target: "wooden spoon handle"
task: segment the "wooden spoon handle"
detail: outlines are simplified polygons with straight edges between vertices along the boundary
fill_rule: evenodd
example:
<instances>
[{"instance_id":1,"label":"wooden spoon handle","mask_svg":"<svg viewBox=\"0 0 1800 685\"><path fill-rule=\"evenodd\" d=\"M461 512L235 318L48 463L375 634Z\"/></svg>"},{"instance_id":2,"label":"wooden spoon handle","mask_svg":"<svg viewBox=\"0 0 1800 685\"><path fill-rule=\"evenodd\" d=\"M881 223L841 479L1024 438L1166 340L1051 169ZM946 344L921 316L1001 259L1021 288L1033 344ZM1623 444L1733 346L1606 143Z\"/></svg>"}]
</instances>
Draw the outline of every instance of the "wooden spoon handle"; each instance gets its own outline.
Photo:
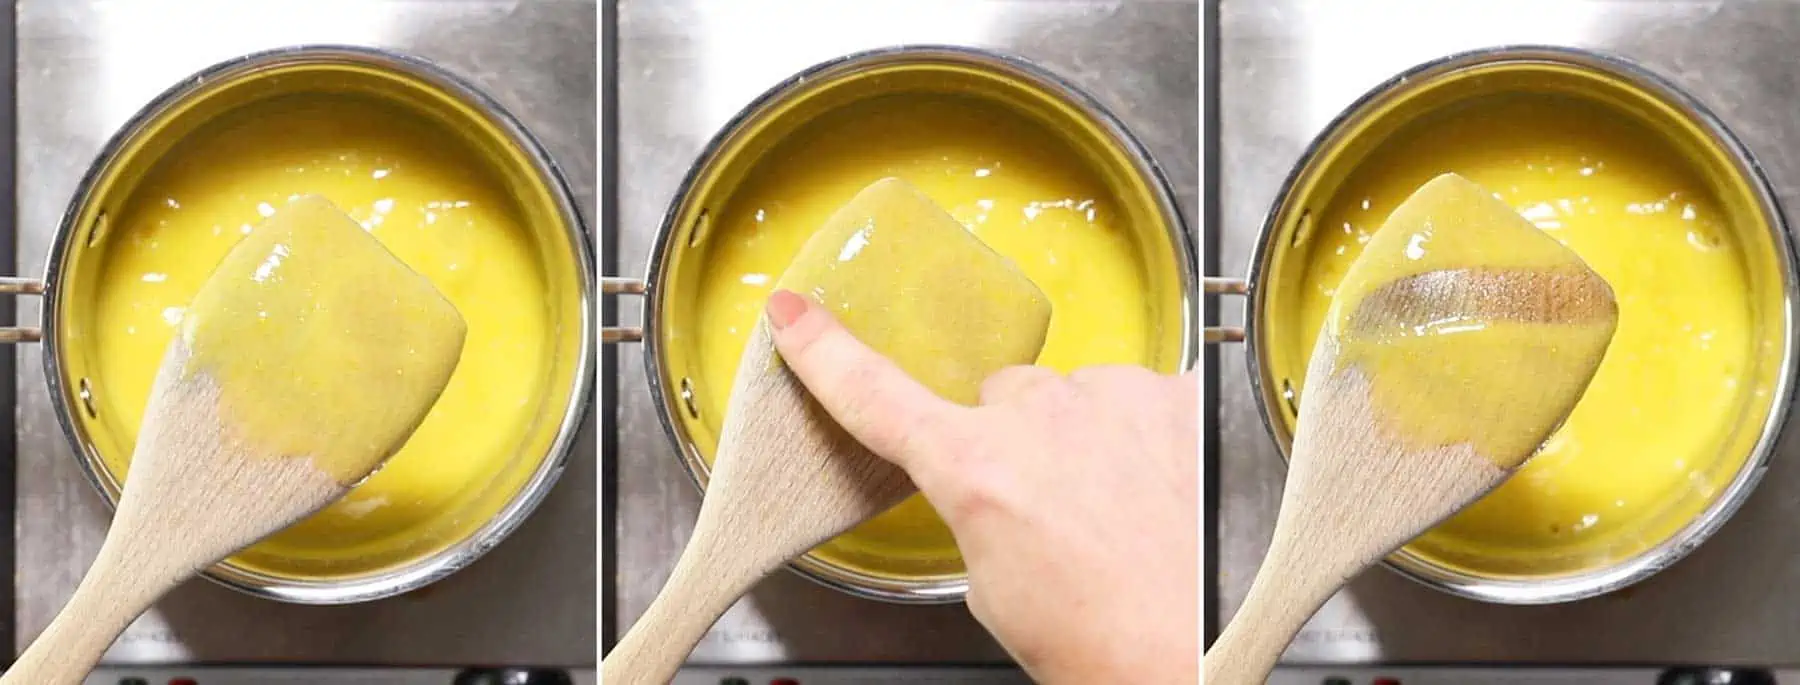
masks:
<instances>
[{"instance_id":1,"label":"wooden spoon handle","mask_svg":"<svg viewBox=\"0 0 1800 685\"><path fill-rule=\"evenodd\" d=\"M1253 582L1245 601L1211 648L1203 656L1203 682L1209 685L1259 685L1265 682L1288 645L1306 622L1342 583L1343 575L1329 572L1310 573L1297 566L1286 564L1273 552ZM1272 569L1280 569L1285 572L1268 572Z\"/></svg>"},{"instance_id":2,"label":"wooden spoon handle","mask_svg":"<svg viewBox=\"0 0 1800 685\"><path fill-rule=\"evenodd\" d=\"M45 630L0 678L0 685L80 685L122 631L157 599L186 576L174 570L154 567L157 556L120 549L119 536L109 534L97 558L67 604Z\"/></svg>"},{"instance_id":3,"label":"wooden spoon handle","mask_svg":"<svg viewBox=\"0 0 1800 685\"><path fill-rule=\"evenodd\" d=\"M722 614L767 572L717 552L721 545L704 543L697 539L685 549L669 579L647 610L626 633L602 662L602 681L608 685L665 685L671 681L694 647ZM696 531L696 538L703 535L705 525Z\"/></svg>"}]
</instances>

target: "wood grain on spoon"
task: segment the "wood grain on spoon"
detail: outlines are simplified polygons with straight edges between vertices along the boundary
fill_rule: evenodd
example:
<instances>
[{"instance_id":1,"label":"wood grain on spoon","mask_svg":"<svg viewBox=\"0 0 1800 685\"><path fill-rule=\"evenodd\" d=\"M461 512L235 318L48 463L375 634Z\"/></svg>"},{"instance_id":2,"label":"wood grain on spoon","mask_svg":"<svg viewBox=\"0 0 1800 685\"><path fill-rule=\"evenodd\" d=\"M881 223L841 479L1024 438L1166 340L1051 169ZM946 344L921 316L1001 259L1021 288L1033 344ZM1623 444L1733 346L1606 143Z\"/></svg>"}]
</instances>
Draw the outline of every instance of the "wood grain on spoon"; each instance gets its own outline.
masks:
<instances>
[{"instance_id":1,"label":"wood grain on spoon","mask_svg":"<svg viewBox=\"0 0 1800 685\"><path fill-rule=\"evenodd\" d=\"M602 679L609 685L666 684L718 616L754 584L788 561L888 509L915 491L902 470L869 452L840 428L778 359L765 317L757 322L739 364L717 452L695 530L662 592L602 662ZM1002 367L1033 362L1042 347L1050 319L1050 304L1036 286L917 189L898 179L883 179L864 189L811 237L775 286L810 297L833 313L852 334L944 398L970 405L977 402L980 382Z\"/></svg>"},{"instance_id":2,"label":"wood grain on spoon","mask_svg":"<svg viewBox=\"0 0 1800 685\"><path fill-rule=\"evenodd\" d=\"M447 384L462 349L467 328L457 311L425 279L405 267L354 221L322 198L306 197L291 202L238 243L200 288L159 368L115 516L99 554L68 604L5 674L0 685L79 683L120 632L162 594L199 571L330 504L381 465L411 435Z\"/></svg>"},{"instance_id":3,"label":"wood grain on spoon","mask_svg":"<svg viewBox=\"0 0 1800 685\"><path fill-rule=\"evenodd\" d=\"M1533 454L1574 408L1602 359L1617 324L1617 306L1609 285L1574 254L1471 181L1448 173L1425 184L1390 214L1340 283L1307 371L1285 489L1270 550L1242 606L1203 661L1208 685L1263 683L1290 640L1325 600L1354 575L1492 490Z\"/></svg>"}]
</instances>

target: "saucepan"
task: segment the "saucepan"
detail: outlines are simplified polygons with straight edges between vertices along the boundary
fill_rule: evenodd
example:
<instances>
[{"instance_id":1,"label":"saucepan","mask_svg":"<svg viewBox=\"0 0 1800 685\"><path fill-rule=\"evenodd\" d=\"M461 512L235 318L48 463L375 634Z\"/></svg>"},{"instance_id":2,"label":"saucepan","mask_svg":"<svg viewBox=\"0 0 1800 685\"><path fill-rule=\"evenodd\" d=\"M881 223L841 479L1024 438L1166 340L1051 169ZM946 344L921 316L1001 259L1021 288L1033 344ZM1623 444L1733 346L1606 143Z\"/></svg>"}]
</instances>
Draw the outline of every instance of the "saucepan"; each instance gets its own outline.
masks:
<instances>
[{"instance_id":1,"label":"saucepan","mask_svg":"<svg viewBox=\"0 0 1800 685\"><path fill-rule=\"evenodd\" d=\"M592 256L587 230L556 164L520 122L474 85L427 61L382 50L342 46L300 46L255 53L214 64L170 87L136 113L107 141L79 183L56 231L42 280L11 278L0 283L6 292L43 297L41 327L6 329L5 341L42 343L45 374L57 417L85 474L110 506L116 503L135 430L113 409L119 370L101 364L100 341L121 333L100 314L96 293L122 240L113 222L136 203L164 199L142 197L142 181L186 142L252 107L311 102L323 97L360 97L442 130L444 144L466 148L478 163L463 173L487 176L506 191L514 206L499 208L524 226L531 269L543 285L518 307L541 307L546 326L535 366L516 370L535 379L538 392L525 400L531 416L506 454L497 454L481 479L432 485L455 490L441 500L452 503L419 515L412 526L321 557L248 552L206 569L204 577L253 595L294 603L335 604L367 601L419 588L466 566L499 543L537 507L561 473L592 401L592 371L595 352Z\"/></svg>"},{"instance_id":2,"label":"saucepan","mask_svg":"<svg viewBox=\"0 0 1800 685\"><path fill-rule=\"evenodd\" d=\"M812 66L773 86L731 118L705 146L670 200L652 249L644 278L603 278L604 292L645 298L642 324L603 331L606 342L641 342L649 391L674 453L702 491L722 418L706 408L724 406L714 395L729 390L731 378L710 378L698 360L697 346L713 334L700 322L700 279L717 261L712 245L720 240L717 218L762 159L817 119L873 98L967 97L1023 116L1067 143L1117 202L1148 292L1141 298L1120 298L1119 307L1146 307L1152 327L1143 341L1150 367L1173 373L1193 367L1199 347L1197 253L1161 169L1125 126L1091 96L1051 72L1026 60L985 50L940 46L901 46L851 54ZM812 580L855 596L896 603L928 604L962 601L969 581L959 554L928 558L868 555L856 560L834 547L841 538L793 562L789 568Z\"/></svg>"},{"instance_id":3,"label":"saucepan","mask_svg":"<svg viewBox=\"0 0 1800 685\"><path fill-rule=\"evenodd\" d=\"M1595 132L1627 125L1648 132L1717 204L1724 239L1740 251L1745 293L1719 293L1740 298L1749 315L1745 359L1723 428L1689 463L1692 484L1665 494L1663 501L1605 535L1577 544L1493 553L1480 549L1445 550L1427 534L1388 557L1383 564L1409 578L1454 595L1495 603L1539 604L1571 601L1616 590L1648 578L1694 550L1743 504L1767 469L1792 401L1797 298L1794 247L1775 195L1751 153L1720 119L1678 86L1643 67L1616 57L1560 47L1506 46L1452 55L1416 66L1376 86L1333 119L1306 148L1280 188L1260 230L1245 278L1205 278L1206 293L1243 298L1243 326L1208 328L1206 342L1244 344L1251 389L1268 433L1285 459L1290 448L1304 382L1305 357L1301 344L1317 331L1300 315L1302 292L1320 287L1308 256L1326 232L1340 230L1321 215L1358 174L1377 172L1376 156L1419 126L1448 121L1476 121L1517 98L1541 98L1593 113L1580 124ZM1629 288L1615 283L1623 299L1636 296Z\"/></svg>"}]
</instances>

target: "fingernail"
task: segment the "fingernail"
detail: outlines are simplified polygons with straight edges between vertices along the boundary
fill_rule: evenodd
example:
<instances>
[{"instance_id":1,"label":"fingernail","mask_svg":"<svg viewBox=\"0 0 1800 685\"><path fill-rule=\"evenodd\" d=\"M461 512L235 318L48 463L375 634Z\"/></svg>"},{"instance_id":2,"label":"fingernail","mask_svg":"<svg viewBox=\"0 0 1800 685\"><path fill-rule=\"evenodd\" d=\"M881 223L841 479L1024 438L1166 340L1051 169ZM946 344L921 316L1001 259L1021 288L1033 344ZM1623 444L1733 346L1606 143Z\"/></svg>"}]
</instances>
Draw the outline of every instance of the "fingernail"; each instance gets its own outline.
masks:
<instances>
[{"instance_id":1,"label":"fingernail","mask_svg":"<svg viewBox=\"0 0 1800 685\"><path fill-rule=\"evenodd\" d=\"M778 331L786 328L802 315L806 311L807 303L802 297L788 290L777 290L770 297L766 305L766 312L772 326Z\"/></svg>"}]
</instances>

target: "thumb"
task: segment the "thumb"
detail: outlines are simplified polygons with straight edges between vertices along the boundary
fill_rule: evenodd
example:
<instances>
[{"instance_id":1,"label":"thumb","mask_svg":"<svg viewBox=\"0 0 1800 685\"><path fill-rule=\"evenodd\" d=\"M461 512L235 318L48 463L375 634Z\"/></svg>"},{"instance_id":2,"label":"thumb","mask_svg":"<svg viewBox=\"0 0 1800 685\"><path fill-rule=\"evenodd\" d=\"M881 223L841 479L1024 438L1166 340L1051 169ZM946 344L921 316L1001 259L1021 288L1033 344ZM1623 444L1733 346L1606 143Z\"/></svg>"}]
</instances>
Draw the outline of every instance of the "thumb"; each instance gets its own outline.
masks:
<instances>
[{"instance_id":1,"label":"thumb","mask_svg":"<svg viewBox=\"0 0 1800 685\"><path fill-rule=\"evenodd\" d=\"M766 311L776 347L784 362L828 413L853 437L874 453L905 468L936 451L942 434L963 408L936 395L888 359L855 338L829 312L812 301L787 290L777 290L768 300Z\"/></svg>"}]
</instances>

